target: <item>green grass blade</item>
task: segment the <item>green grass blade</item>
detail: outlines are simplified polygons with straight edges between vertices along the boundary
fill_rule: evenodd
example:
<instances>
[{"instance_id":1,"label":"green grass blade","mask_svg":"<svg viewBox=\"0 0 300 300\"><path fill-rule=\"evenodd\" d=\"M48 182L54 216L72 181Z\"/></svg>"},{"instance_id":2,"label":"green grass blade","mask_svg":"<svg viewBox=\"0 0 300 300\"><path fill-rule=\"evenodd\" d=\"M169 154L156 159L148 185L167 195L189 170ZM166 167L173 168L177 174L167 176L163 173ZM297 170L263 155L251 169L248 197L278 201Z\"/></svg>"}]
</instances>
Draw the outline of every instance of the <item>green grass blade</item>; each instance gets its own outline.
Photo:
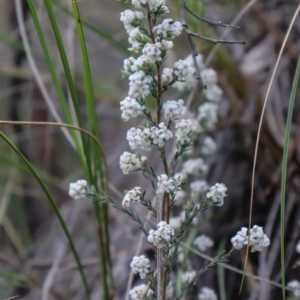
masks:
<instances>
[{"instance_id":1,"label":"green grass blade","mask_svg":"<svg viewBox=\"0 0 300 300\"><path fill-rule=\"evenodd\" d=\"M225 269L222 265L218 264L217 267L218 278L218 282L219 290L220 300L226 300L226 296L225 279ZM221 254L225 248L227 239L225 238L221 240L221 241L218 248L218 254Z\"/></svg>"},{"instance_id":2,"label":"green grass blade","mask_svg":"<svg viewBox=\"0 0 300 300\"><path fill-rule=\"evenodd\" d=\"M45 57L52 79L52 81L57 92L58 98L60 102L67 123L72 124L72 119L68 104L63 92L60 82L56 73L55 67L50 55L47 45L45 37L39 21L35 6L32 0L27 0L32 18L43 50ZM70 131L75 144L77 152L83 165L86 169L86 165L82 150L76 134L74 131Z\"/></svg>"},{"instance_id":3,"label":"green grass blade","mask_svg":"<svg viewBox=\"0 0 300 300\"><path fill-rule=\"evenodd\" d=\"M86 278L84 274L82 265L78 254L75 248L71 235L63 218L57 205L43 181L33 167L29 162L17 148L6 136L6 135L0 132L0 136L20 158L30 171L39 184L45 194L55 213L67 239L71 250L75 259L77 266L81 276L85 291L87 299L90 299L90 292L87 283Z\"/></svg>"},{"instance_id":4,"label":"green grass blade","mask_svg":"<svg viewBox=\"0 0 300 300\"><path fill-rule=\"evenodd\" d=\"M284 246L285 230L285 207L286 187L287 173L288 155L290 134L291 128L292 118L294 107L297 89L299 81L300 71L300 56L299 56L294 78L292 88L288 112L286 125L284 146L283 157L282 169L281 186L281 200L280 223L280 233L281 255L281 265L282 287L282 294L284 300L285 298L285 256L284 258L285 252Z\"/></svg>"},{"instance_id":5,"label":"green grass blade","mask_svg":"<svg viewBox=\"0 0 300 300\"><path fill-rule=\"evenodd\" d=\"M98 235L100 244L100 261L101 275L103 294L103 299L107 300L110 299L110 294L113 288L112 266L109 248L108 216L108 208L107 204L102 204L100 209L99 203L95 203L94 207L99 233ZM85 95L86 95L89 129L95 137L99 137L99 132L96 112L95 107L95 103L92 79L91 74L89 61L84 34L82 26L81 19L76 0L72 0L72 7L77 30L78 37L80 45L84 70ZM96 188L100 185L101 189L106 191L106 184L103 166L104 166L103 160L105 159L96 147L92 143L91 148L92 161L94 165L92 183Z\"/></svg>"}]
</instances>

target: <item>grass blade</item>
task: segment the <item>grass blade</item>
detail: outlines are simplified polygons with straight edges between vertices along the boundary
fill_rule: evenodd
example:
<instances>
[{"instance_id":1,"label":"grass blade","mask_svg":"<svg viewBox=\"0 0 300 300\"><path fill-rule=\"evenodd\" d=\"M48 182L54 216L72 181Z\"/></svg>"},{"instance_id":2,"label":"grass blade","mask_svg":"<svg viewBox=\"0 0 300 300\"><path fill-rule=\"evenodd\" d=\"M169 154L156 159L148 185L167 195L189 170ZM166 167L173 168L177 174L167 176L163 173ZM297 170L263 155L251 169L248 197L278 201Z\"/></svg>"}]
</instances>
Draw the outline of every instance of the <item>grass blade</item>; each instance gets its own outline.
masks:
<instances>
[{"instance_id":1,"label":"grass blade","mask_svg":"<svg viewBox=\"0 0 300 300\"><path fill-rule=\"evenodd\" d=\"M82 265L78 254L75 248L71 235L63 218L57 205L43 181L33 167L29 162L18 149L6 136L3 132L0 132L0 136L9 146L19 157L27 167L31 173L37 181L45 194L55 213L61 226L68 241L71 250L75 259L84 286L85 292L87 299L90 299L90 294L85 275L84 274Z\"/></svg>"},{"instance_id":2,"label":"grass blade","mask_svg":"<svg viewBox=\"0 0 300 300\"><path fill-rule=\"evenodd\" d=\"M287 118L285 134L282 169L281 186L281 199L280 222L280 233L281 255L281 262L282 290L282 294L284 300L285 298L285 256L284 258L285 252L284 246L285 230L285 207L286 187L287 173L288 155L290 135L292 119L297 89L299 81L300 73L300 56L299 56L294 78L292 88Z\"/></svg>"}]
</instances>

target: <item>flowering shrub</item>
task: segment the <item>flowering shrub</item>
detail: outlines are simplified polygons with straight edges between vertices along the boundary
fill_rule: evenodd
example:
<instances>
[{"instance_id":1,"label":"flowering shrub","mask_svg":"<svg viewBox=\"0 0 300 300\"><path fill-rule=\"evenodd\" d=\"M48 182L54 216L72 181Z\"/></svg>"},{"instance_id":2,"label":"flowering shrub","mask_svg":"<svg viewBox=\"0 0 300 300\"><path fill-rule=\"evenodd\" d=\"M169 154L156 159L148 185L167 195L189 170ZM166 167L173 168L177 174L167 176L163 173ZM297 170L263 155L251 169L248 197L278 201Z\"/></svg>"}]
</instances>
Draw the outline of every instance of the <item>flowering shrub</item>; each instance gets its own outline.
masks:
<instances>
[{"instance_id":1,"label":"flowering shrub","mask_svg":"<svg viewBox=\"0 0 300 300\"><path fill-rule=\"evenodd\" d=\"M176 61L172 68L165 66L166 58L184 27L181 23L168 18L160 22L159 17L169 12L164 0L131 0L133 7L144 11L132 11L128 9L121 13L120 18L128 34L129 50L140 56L130 57L124 60L122 73L129 83L128 95L120 103L122 121L143 116L144 120L140 127L131 127L127 132L126 138L132 153L125 151L120 157L120 167L124 174L139 170L148 180L158 204L147 198L143 187L135 187L126 192L121 205L106 195L98 195L100 199L108 201L138 223L139 227L147 237L148 242L154 247L157 259L155 271L150 269L150 260L143 255L134 256L130 265L132 272L149 281L148 286L143 284L132 289L129 293L132 299L141 299L145 296L149 299L166 299L166 293L169 298L179 299L195 284L198 276L218 263L226 260L233 253L249 244L252 252L261 251L271 243L262 228L255 225L248 234L248 230L243 227L231 241L234 248L229 252L221 255L198 271L194 270L180 245L191 226L197 224L197 214L213 206L222 206L227 195L227 187L221 183L217 183L210 187L204 178L210 167L204 162L204 157L215 152L217 147L212 137L206 134L216 127L218 119L218 105L224 93L217 84L217 73L212 69L204 67L201 54L196 60L198 64L196 69L190 58ZM191 88L191 78L195 77L197 68L201 70L202 79L205 86L201 103L195 112L190 111L183 99L168 100L166 92L173 88L184 90ZM156 219L157 229L148 231L140 217L131 208L131 203L138 203L146 207ZM157 151L165 173L158 175L151 165L151 161L139 151ZM203 252L214 245L214 241L203 234L194 239L193 244L197 249ZM183 275L178 277L179 282L176 292L172 287L176 284L170 280L175 260L179 263L178 268ZM215 292L203 286L197 299L217 299ZM155 112L147 109L146 98L154 98L156 105ZM181 212L172 211L173 205L181 208Z\"/></svg>"}]
</instances>

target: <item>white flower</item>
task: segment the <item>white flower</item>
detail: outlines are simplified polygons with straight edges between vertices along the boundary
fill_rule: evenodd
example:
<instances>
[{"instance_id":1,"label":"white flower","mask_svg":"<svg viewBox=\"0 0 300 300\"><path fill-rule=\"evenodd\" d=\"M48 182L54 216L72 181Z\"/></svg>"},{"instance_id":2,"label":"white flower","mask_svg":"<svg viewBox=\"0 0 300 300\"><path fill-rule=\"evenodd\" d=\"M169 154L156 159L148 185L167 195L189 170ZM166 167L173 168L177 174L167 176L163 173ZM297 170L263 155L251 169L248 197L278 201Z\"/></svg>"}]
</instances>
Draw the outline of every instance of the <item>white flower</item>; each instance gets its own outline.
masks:
<instances>
[{"instance_id":1,"label":"white flower","mask_svg":"<svg viewBox=\"0 0 300 300\"><path fill-rule=\"evenodd\" d=\"M220 101L223 94L223 92L221 88L217 85L216 84L208 86L206 90L205 89L204 94L206 98L206 99L212 102L216 103Z\"/></svg>"},{"instance_id":2,"label":"white flower","mask_svg":"<svg viewBox=\"0 0 300 300\"><path fill-rule=\"evenodd\" d=\"M202 69L201 73L200 73L203 80L203 83L208 86L213 85L217 82L217 74L214 70L210 68L207 68L203 70Z\"/></svg>"},{"instance_id":3,"label":"white flower","mask_svg":"<svg viewBox=\"0 0 300 300\"><path fill-rule=\"evenodd\" d=\"M151 143L150 139L151 133L149 128L143 128L143 129L131 127L127 132L127 136L126 137L129 143L129 145L133 150L140 149L146 150L149 151L150 149L149 147Z\"/></svg>"},{"instance_id":4,"label":"white flower","mask_svg":"<svg viewBox=\"0 0 300 300\"><path fill-rule=\"evenodd\" d=\"M76 199L76 200L86 196L87 192L88 184L86 180L79 180L74 183L70 183L69 188L69 194L72 198Z\"/></svg>"},{"instance_id":5,"label":"white flower","mask_svg":"<svg viewBox=\"0 0 300 300\"><path fill-rule=\"evenodd\" d=\"M129 47L128 50L136 52L140 52L139 51L149 40L149 39L146 35L141 32L139 28L133 28L129 33L129 35L128 42L132 45L130 49Z\"/></svg>"},{"instance_id":6,"label":"white flower","mask_svg":"<svg viewBox=\"0 0 300 300\"><path fill-rule=\"evenodd\" d=\"M204 155L208 155L213 153L214 151L215 153L216 148L216 144L212 138L208 136L206 136L201 147L201 153Z\"/></svg>"},{"instance_id":7,"label":"white flower","mask_svg":"<svg viewBox=\"0 0 300 300\"><path fill-rule=\"evenodd\" d=\"M231 239L234 248L238 250L243 248L244 246L248 244L248 240L251 250L251 252L262 251L263 249L264 248L269 246L270 242L269 238L264 234L263 229L263 228L256 225L255 224L251 230L250 228L250 234L251 235L247 236L248 229L244 227L238 232L236 236Z\"/></svg>"},{"instance_id":8,"label":"white flower","mask_svg":"<svg viewBox=\"0 0 300 300\"><path fill-rule=\"evenodd\" d=\"M180 187L179 187L181 183L180 179L172 178L168 179L170 178L165 174L162 174L157 177L157 193L164 193L164 192L168 193L172 192L176 192L180 190Z\"/></svg>"},{"instance_id":9,"label":"white flower","mask_svg":"<svg viewBox=\"0 0 300 300\"><path fill-rule=\"evenodd\" d=\"M198 300L218 300L218 298L213 289L205 287L203 287L200 292L198 296Z\"/></svg>"},{"instance_id":10,"label":"white flower","mask_svg":"<svg viewBox=\"0 0 300 300\"><path fill-rule=\"evenodd\" d=\"M296 245L295 250L296 248L296 252L300 254L300 239Z\"/></svg>"},{"instance_id":11,"label":"white flower","mask_svg":"<svg viewBox=\"0 0 300 300\"><path fill-rule=\"evenodd\" d=\"M216 183L215 185L210 188L210 190L206 195L207 198L211 200L212 204L218 206L222 206L224 202L224 197L228 196L226 194L227 188L224 184Z\"/></svg>"},{"instance_id":12,"label":"white flower","mask_svg":"<svg viewBox=\"0 0 300 300\"><path fill-rule=\"evenodd\" d=\"M120 102L120 108L122 112L122 118L124 121L128 121L131 117L137 117L138 115L142 115L145 108L145 106L140 105L136 99L130 97L126 97L123 101Z\"/></svg>"},{"instance_id":13,"label":"white flower","mask_svg":"<svg viewBox=\"0 0 300 300\"><path fill-rule=\"evenodd\" d=\"M124 24L125 29L129 32L140 24L140 20L145 17L144 16L143 13L138 11L125 10L124 12L121 12L120 19Z\"/></svg>"},{"instance_id":14,"label":"white flower","mask_svg":"<svg viewBox=\"0 0 300 300\"><path fill-rule=\"evenodd\" d=\"M174 237L174 232L173 228L164 221L161 221L157 226L157 230L155 231L151 229L149 232L148 239L149 242L158 248L162 248L167 245L168 245L172 237L173 235Z\"/></svg>"},{"instance_id":15,"label":"white flower","mask_svg":"<svg viewBox=\"0 0 300 300\"><path fill-rule=\"evenodd\" d=\"M134 274L140 273L139 274L142 280L143 279L144 279L149 272L150 270L150 261L143 255L139 255L141 256L134 256L132 261L130 264L130 266Z\"/></svg>"},{"instance_id":16,"label":"white flower","mask_svg":"<svg viewBox=\"0 0 300 300\"><path fill-rule=\"evenodd\" d=\"M197 118L201 125L201 130L204 131L210 130L214 128L214 127L217 122L217 111L218 107L216 104L212 103L205 103L201 105L200 105L198 109L198 114Z\"/></svg>"},{"instance_id":17,"label":"white flower","mask_svg":"<svg viewBox=\"0 0 300 300\"><path fill-rule=\"evenodd\" d=\"M130 58L124 60L123 65L123 70L125 71L122 71L126 74L131 74L133 72L132 67L133 67L135 62L135 58L131 57L128 57Z\"/></svg>"},{"instance_id":18,"label":"white flower","mask_svg":"<svg viewBox=\"0 0 300 300\"><path fill-rule=\"evenodd\" d=\"M171 19L164 19L162 23L154 27L153 26L153 31L158 35L163 38L173 39L174 38L180 35L182 30L182 26L180 22L174 21Z\"/></svg>"},{"instance_id":19,"label":"white flower","mask_svg":"<svg viewBox=\"0 0 300 300\"><path fill-rule=\"evenodd\" d=\"M208 236L204 235L200 235L194 240L193 245L199 249L202 252L206 251L206 250L214 245L214 243Z\"/></svg>"},{"instance_id":20,"label":"white flower","mask_svg":"<svg viewBox=\"0 0 300 300\"><path fill-rule=\"evenodd\" d=\"M196 159L190 159L186 161L183 165L182 170L182 172L189 175L202 174L206 174L208 169L208 167L204 162L202 158L198 158Z\"/></svg>"},{"instance_id":21,"label":"white flower","mask_svg":"<svg viewBox=\"0 0 300 300\"><path fill-rule=\"evenodd\" d=\"M122 206L126 208L129 207L131 203L133 203L140 202L141 196L142 194L140 190L142 189L139 187L134 187L133 189L128 191L125 196L122 202Z\"/></svg>"},{"instance_id":22,"label":"white flower","mask_svg":"<svg viewBox=\"0 0 300 300\"><path fill-rule=\"evenodd\" d=\"M162 122L157 126L159 127L154 126L150 128L152 142L155 146L156 145L161 148L162 147L163 147L165 142L173 137L173 135L171 131L167 129L167 126Z\"/></svg>"},{"instance_id":23,"label":"white flower","mask_svg":"<svg viewBox=\"0 0 300 300\"><path fill-rule=\"evenodd\" d=\"M190 187L192 195L193 196L201 195L203 194L207 191L209 187L206 181L204 180L197 180L190 183Z\"/></svg>"},{"instance_id":24,"label":"white flower","mask_svg":"<svg viewBox=\"0 0 300 300\"><path fill-rule=\"evenodd\" d=\"M264 248L269 246L270 245L270 241L268 237L264 234L263 229L263 228L256 225L255 224L251 230L250 228L249 244L251 248L251 252L262 251L263 249Z\"/></svg>"},{"instance_id":25,"label":"white flower","mask_svg":"<svg viewBox=\"0 0 300 300\"><path fill-rule=\"evenodd\" d=\"M131 171L137 170L141 168L142 164L143 161L144 163L147 159L145 156L141 157L141 159L138 158L136 154L133 154L125 151L121 156L120 159L120 167L122 170L124 174L128 174Z\"/></svg>"},{"instance_id":26,"label":"white flower","mask_svg":"<svg viewBox=\"0 0 300 300\"><path fill-rule=\"evenodd\" d=\"M177 120L175 127L177 129L176 132L176 138L178 142L178 143L182 144L189 143L191 140L191 135L195 133L199 130L199 126L196 121L197 120L191 119L182 119L178 121Z\"/></svg>"},{"instance_id":27,"label":"white flower","mask_svg":"<svg viewBox=\"0 0 300 300\"><path fill-rule=\"evenodd\" d=\"M138 286L137 286L130 290L129 294L132 300L139 300L143 299L146 292L147 291L147 294L145 295L149 296L154 293L153 292L150 288L149 290L148 287L146 284L142 284ZM146 290L148 289L148 291Z\"/></svg>"},{"instance_id":28,"label":"white flower","mask_svg":"<svg viewBox=\"0 0 300 300\"><path fill-rule=\"evenodd\" d=\"M189 62L182 60L180 60L174 64L174 73L179 81L185 81L187 75L194 75L195 71L195 69Z\"/></svg>"},{"instance_id":29,"label":"white flower","mask_svg":"<svg viewBox=\"0 0 300 300\"><path fill-rule=\"evenodd\" d=\"M132 4L137 8L149 8L150 11L153 12L161 14L168 13L169 11L166 5L165 4L165 0L132 0Z\"/></svg>"},{"instance_id":30,"label":"white flower","mask_svg":"<svg viewBox=\"0 0 300 300\"><path fill-rule=\"evenodd\" d=\"M145 74L144 71L138 71L133 74L129 76L129 81L130 79L129 86L130 86L128 94L131 97L137 99L145 98L149 93L150 95L150 86L153 80L154 79L150 76Z\"/></svg>"},{"instance_id":31,"label":"white flower","mask_svg":"<svg viewBox=\"0 0 300 300\"><path fill-rule=\"evenodd\" d=\"M162 60L161 53L162 55L161 47L161 43L151 44L152 43L147 43L144 47L142 51L143 55L144 55L145 59L148 63L154 63Z\"/></svg>"},{"instance_id":32,"label":"white flower","mask_svg":"<svg viewBox=\"0 0 300 300\"><path fill-rule=\"evenodd\" d=\"M194 271L187 271L189 272L185 272L182 276L182 283L184 284L188 282L191 282L194 278L196 276L196 272Z\"/></svg>"},{"instance_id":33,"label":"white flower","mask_svg":"<svg viewBox=\"0 0 300 300\"><path fill-rule=\"evenodd\" d=\"M192 74L188 75L187 75L185 79L185 82L175 82L172 86L180 91L187 91L191 90L194 86L196 86L199 81L195 79L194 75L190 75ZM203 59L202 55L198 54L196 57L196 60L199 67L201 70L204 66ZM184 59L191 65L194 65L193 58L191 54Z\"/></svg>"},{"instance_id":34,"label":"white flower","mask_svg":"<svg viewBox=\"0 0 300 300\"><path fill-rule=\"evenodd\" d=\"M246 227L242 227L240 231L237 232L236 236L235 236L231 239L231 243L232 243L234 248L238 250L242 249L246 244L247 246L248 239L247 232L248 234L248 229Z\"/></svg>"},{"instance_id":35,"label":"white flower","mask_svg":"<svg viewBox=\"0 0 300 300\"><path fill-rule=\"evenodd\" d=\"M161 78L163 86L164 85L168 85L171 81L172 83L173 77L173 70L169 68L164 68L162 72Z\"/></svg>"},{"instance_id":36,"label":"white flower","mask_svg":"<svg viewBox=\"0 0 300 300\"><path fill-rule=\"evenodd\" d=\"M181 115L184 109L184 101L181 99L177 100L179 101L172 100L166 101L163 106L164 116L167 121L171 120L175 120L179 118Z\"/></svg>"},{"instance_id":37,"label":"white flower","mask_svg":"<svg viewBox=\"0 0 300 300\"><path fill-rule=\"evenodd\" d=\"M292 290L294 296L296 297L300 297L300 282L297 280L291 280L293 281L288 282L287 287Z\"/></svg>"}]
</instances>

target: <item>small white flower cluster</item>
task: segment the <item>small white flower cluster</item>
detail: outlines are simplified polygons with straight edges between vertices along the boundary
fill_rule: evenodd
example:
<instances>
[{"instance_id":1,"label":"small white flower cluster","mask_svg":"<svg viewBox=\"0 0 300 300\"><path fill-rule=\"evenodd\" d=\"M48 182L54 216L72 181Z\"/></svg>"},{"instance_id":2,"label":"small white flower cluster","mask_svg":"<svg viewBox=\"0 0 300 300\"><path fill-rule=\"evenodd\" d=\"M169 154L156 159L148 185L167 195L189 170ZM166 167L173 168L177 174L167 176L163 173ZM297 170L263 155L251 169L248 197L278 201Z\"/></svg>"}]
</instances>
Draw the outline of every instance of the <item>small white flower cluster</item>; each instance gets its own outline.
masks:
<instances>
[{"instance_id":1,"label":"small white flower cluster","mask_svg":"<svg viewBox=\"0 0 300 300\"><path fill-rule=\"evenodd\" d=\"M133 127L127 131L127 139L131 148L131 149L135 150L137 149L141 149L149 151L150 150L149 145L150 147L151 143L159 147L163 147L165 142L173 137L172 133L162 121L158 126L153 126L150 128L142 128L144 129L136 128Z\"/></svg>"},{"instance_id":2,"label":"small white flower cluster","mask_svg":"<svg viewBox=\"0 0 300 300\"><path fill-rule=\"evenodd\" d=\"M139 187L134 187L133 189L128 191L125 196L122 202L122 206L126 208L128 208L132 202L133 203L140 202L142 193L140 192L141 188Z\"/></svg>"},{"instance_id":3,"label":"small white flower cluster","mask_svg":"<svg viewBox=\"0 0 300 300\"><path fill-rule=\"evenodd\" d=\"M221 206L224 204L224 197L228 196L226 194L227 188L224 184L216 183L215 185L210 188L210 190L206 195L207 199L208 199L211 201L212 205Z\"/></svg>"},{"instance_id":4,"label":"small white flower cluster","mask_svg":"<svg viewBox=\"0 0 300 300\"><path fill-rule=\"evenodd\" d=\"M164 86L170 84L173 80L174 79L173 70L169 68L164 68L162 72L161 78L162 82L162 83Z\"/></svg>"},{"instance_id":5,"label":"small white flower cluster","mask_svg":"<svg viewBox=\"0 0 300 300\"><path fill-rule=\"evenodd\" d=\"M171 120L173 121L179 119L184 109L184 101L181 99L177 100L179 101L172 100L166 101L163 106L164 116L167 121Z\"/></svg>"},{"instance_id":6,"label":"small white flower cluster","mask_svg":"<svg viewBox=\"0 0 300 300\"><path fill-rule=\"evenodd\" d=\"M74 183L70 183L69 188L69 195L76 200L81 198L85 197L88 191L88 184L86 180L79 180Z\"/></svg>"},{"instance_id":7,"label":"small white flower cluster","mask_svg":"<svg viewBox=\"0 0 300 300\"><path fill-rule=\"evenodd\" d=\"M201 147L201 153L204 155L208 155L214 153L216 149L216 144L213 139L209 136L206 136Z\"/></svg>"},{"instance_id":8,"label":"small white flower cluster","mask_svg":"<svg viewBox=\"0 0 300 300\"><path fill-rule=\"evenodd\" d=\"M200 130L203 132L214 129L215 125L217 122L217 113L218 107L216 104L212 103L203 103L198 109L198 113L197 120L199 121L200 125Z\"/></svg>"},{"instance_id":9,"label":"small white flower cluster","mask_svg":"<svg viewBox=\"0 0 300 300\"><path fill-rule=\"evenodd\" d=\"M216 84L217 80L217 75L215 71L213 69L207 68L208 69L204 69L201 73L202 78L204 83L207 87L207 88L204 92L205 98L210 101L213 102L219 102L222 96L223 92L220 87Z\"/></svg>"},{"instance_id":10,"label":"small white flower cluster","mask_svg":"<svg viewBox=\"0 0 300 300\"><path fill-rule=\"evenodd\" d=\"M198 296L198 300L218 300L218 298L213 289L207 287L203 287L200 292Z\"/></svg>"},{"instance_id":11,"label":"small white flower cluster","mask_svg":"<svg viewBox=\"0 0 300 300\"><path fill-rule=\"evenodd\" d=\"M130 266L134 274L139 274L141 278L142 279L146 278L146 276L150 271L150 260L143 255L139 255L141 256L134 256L132 261L130 264Z\"/></svg>"},{"instance_id":12,"label":"small white flower cluster","mask_svg":"<svg viewBox=\"0 0 300 300\"><path fill-rule=\"evenodd\" d=\"M144 44L148 42L149 40L149 39L146 35L141 32L139 28L135 28L128 32L129 36L128 41L131 45L131 48L128 48L128 50L133 51L137 53L142 47L143 49Z\"/></svg>"},{"instance_id":13,"label":"small white flower cluster","mask_svg":"<svg viewBox=\"0 0 300 300\"><path fill-rule=\"evenodd\" d=\"M141 300L143 299L145 294L148 296L152 296L150 295L154 293L153 292L150 288L149 290L148 287L146 284L142 284L138 286L137 286L130 290L129 294L132 300ZM147 290L148 288L148 292ZM146 293L147 291L147 295Z\"/></svg>"},{"instance_id":14,"label":"small white flower cluster","mask_svg":"<svg viewBox=\"0 0 300 300\"><path fill-rule=\"evenodd\" d=\"M139 149L145 150L149 151L150 149L149 147L151 143L150 139L151 133L149 128L142 128L144 129L136 128L133 127L127 131L127 135L126 137L129 143L130 148L134 150Z\"/></svg>"},{"instance_id":15,"label":"small white flower cluster","mask_svg":"<svg viewBox=\"0 0 300 300\"><path fill-rule=\"evenodd\" d=\"M199 126L197 121L193 119L182 119L178 121L177 120L175 127L177 129L176 132L176 138L179 144L183 144L188 143L191 141L191 135L199 131Z\"/></svg>"},{"instance_id":16,"label":"small white flower cluster","mask_svg":"<svg viewBox=\"0 0 300 300\"><path fill-rule=\"evenodd\" d=\"M128 174L130 171L134 171L139 169L143 166L141 165L148 159L144 156L143 156L139 159L137 155L126 151L121 155L120 160L120 167L124 174Z\"/></svg>"},{"instance_id":17,"label":"small white flower cluster","mask_svg":"<svg viewBox=\"0 0 300 300\"><path fill-rule=\"evenodd\" d=\"M122 117L123 121L127 121L132 117L137 117L138 115L142 115L145 108L145 106L144 105L140 105L136 99L130 97L126 97L123 101L120 102L120 108L122 112Z\"/></svg>"},{"instance_id":18,"label":"small white flower cluster","mask_svg":"<svg viewBox=\"0 0 300 300\"><path fill-rule=\"evenodd\" d=\"M195 239L193 243L194 246L200 250L198 251L204 252L209 248L213 246L214 244L213 240L212 240L207 236L202 234Z\"/></svg>"},{"instance_id":19,"label":"small white flower cluster","mask_svg":"<svg viewBox=\"0 0 300 300\"><path fill-rule=\"evenodd\" d=\"M141 69L146 63L144 57L145 56L141 56L136 59L132 57L128 57L130 58L124 60L123 65L123 73L128 76Z\"/></svg>"},{"instance_id":20,"label":"small white flower cluster","mask_svg":"<svg viewBox=\"0 0 300 300\"><path fill-rule=\"evenodd\" d=\"M129 76L129 90L128 95L133 98L138 99L144 98L148 95L150 94L150 86L153 80L152 76L146 75L144 71L140 70Z\"/></svg>"},{"instance_id":21,"label":"small white flower cluster","mask_svg":"<svg viewBox=\"0 0 300 300\"><path fill-rule=\"evenodd\" d=\"M154 27L153 26L153 31L162 38L167 38L172 39L180 35L182 30L182 26L181 23L176 21L176 22L171 19L164 19L162 23Z\"/></svg>"},{"instance_id":22,"label":"small white flower cluster","mask_svg":"<svg viewBox=\"0 0 300 300\"><path fill-rule=\"evenodd\" d=\"M158 127L155 126L151 127L151 136L152 142L153 144L158 146L159 147L163 147L165 142L173 137L173 135L172 133L162 121L158 126Z\"/></svg>"},{"instance_id":23,"label":"small white flower cluster","mask_svg":"<svg viewBox=\"0 0 300 300\"><path fill-rule=\"evenodd\" d=\"M208 189L209 187L206 181L204 180L197 180L190 183L190 186L192 197L195 196L201 195L205 193Z\"/></svg>"},{"instance_id":24,"label":"small white flower cluster","mask_svg":"<svg viewBox=\"0 0 300 300\"><path fill-rule=\"evenodd\" d=\"M175 234L173 228L164 221L162 221L157 224L157 229L155 232L152 228L149 232L148 239L149 243L153 244L154 246L158 248L162 248L167 245L168 245L171 239L174 235Z\"/></svg>"},{"instance_id":25,"label":"small white flower cluster","mask_svg":"<svg viewBox=\"0 0 300 300\"><path fill-rule=\"evenodd\" d=\"M124 24L124 26L128 33L135 28L140 25L140 22L144 17L143 13L138 11L125 10L125 11L121 13L120 18L120 19Z\"/></svg>"},{"instance_id":26,"label":"small white flower cluster","mask_svg":"<svg viewBox=\"0 0 300 300\"><path fill-rule=\"evenodd\" d=\"M300 297L300 282L297 280L293 280L289 282L288 281L287 287L292 290L293 296L296 297Z\"/></svg>"},{"instance_id":27,"label":"small white flower cluster","mask_svg":"<svg viewBox=\"0 0 300 300\"><path fill-rule=\"evenodd\" d=\"M184 284L188 282L191 282L194 278L196 276L196 272L194 271L188 271L184 273L183 272L182 279L182 283Z\"/></svg>"},{"instance_id":28,"label":"small white flower cluster","mask_svg":"<svg viewBox=\"0 0 300 300\"><path fill-rule=\"evenodd\" d=\"M263 228L256 225L255 224L251 230L250 228L250 234L248 237L248 229L244 227L231 239L231 243L232 243L234 248L238 250L242 249L245 246L249 243L252 252L262 251L263 249L264 248L269 246L270 245L270 241L269 239L263 231Z\"/></svg>"},{"instance_id":29,"label":"small white flower cluster","mask_svg":"<svg viewBox=\"0 0 300 300\"><path fill-rule=\"evenodd\" d=\"M144 47L142 51L143 54L146 62L150 63L150 64L161 61L163 59L161 56L162 53L161 48L162 47L161 43L151 44L152 43L147 43Z\"/></svg>"},{"instance_id":30,"label":"small white flower cluster","mask_svg":"<svg viewBox=\"0 0 300 300\"><path fill-rule=\"evenodd\" d=\"M187 76L190 75L194 75L195 71L195 69L190 63L185 60L180 60L174 64L174 73L177 78L178 81L185 81Z\"/></svg>"},{"instance_id":31,"label":"small white flower cluster","mask_svg":"<svg viewBox=\"0 0 300 300\"><path fill-rule=\"evenodd\" d=\"M165 4L165 0L132 0L132 4L137 8L149 8L150 12L152 12L158 14L158 13L163 14L170 12Z\"/></svg>"},{"instance_id":32,"label":"small white flower cluster","mask_svg":"<svg viewBox=\"0 0 300 300\"><path fill-rule=\"evenodd\" d=\"M199 81L195 79L194 75L193 75L190 74L185 77L185 82L182 82L178 81L173 84L172 87L175 88L180 91L189 91L195 86L199 83ZM198 54L196 57L196 60L198 65L200 69L202 69L204 65L202 55ZM184 60L188 62L188 63L192 65L194 64L192 55L188 55Z\"/></svg>"},{"instance_id":33,"label":"small white flower cluster","mask_svg":"<svg viewBox=\"0 0 300 300\"><path fill-rule=\"evenodd\" d=\"M174 178L169 178L166 174L162 174L157 177L157 193L162 193L166 192L167 193L176 192L180 190L180 186L181 182L180 179Z\"/></svg>"},{"instance_id":34,"label":"small white flower cluster","mask_svg":"<svg viewBox=\"0 0 300 300\"><path fill-rule=\"evenodd\" d=\"M208 167L204 162L202 158L198 158L194 159L190 159L185 162L184 163L181 172L188 175L205 174L207 173L208 169Z\"/></svg>"}]
</instances>

